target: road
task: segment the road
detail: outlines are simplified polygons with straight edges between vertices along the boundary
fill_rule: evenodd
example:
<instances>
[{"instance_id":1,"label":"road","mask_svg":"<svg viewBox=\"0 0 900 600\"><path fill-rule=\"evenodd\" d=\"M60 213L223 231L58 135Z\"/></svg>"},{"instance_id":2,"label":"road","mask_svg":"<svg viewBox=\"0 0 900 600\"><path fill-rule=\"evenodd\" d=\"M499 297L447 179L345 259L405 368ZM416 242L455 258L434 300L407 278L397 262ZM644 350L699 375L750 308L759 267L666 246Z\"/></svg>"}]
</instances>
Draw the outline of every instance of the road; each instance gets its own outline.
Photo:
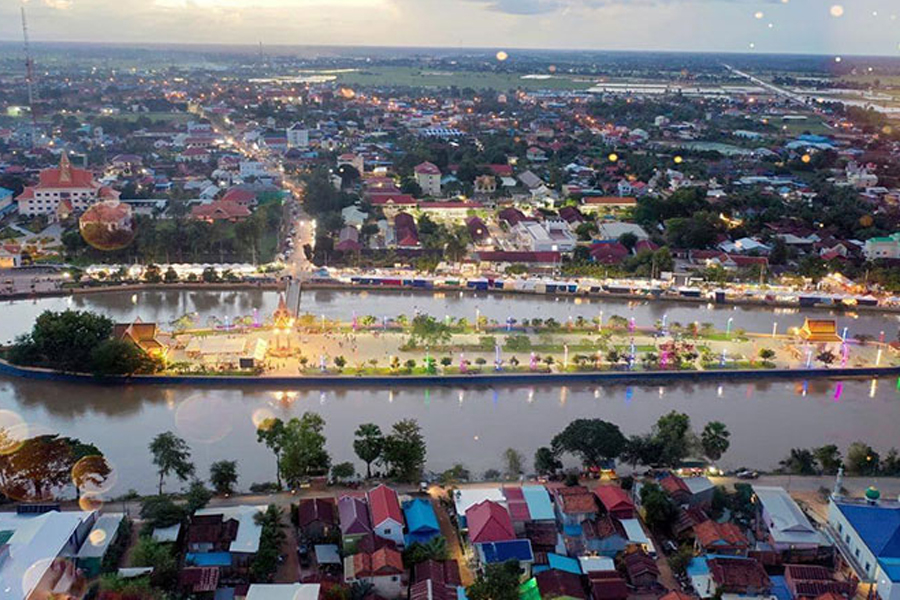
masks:
<instances>
[{"instance_id":1,"label":"road","mask_svg":"<svg viewBox=\"0 0 900 600\"><path fill-rule=\"evenodd\" d=\"M748 73L739 70L727 64L722 63L724 67L736 75L746 78L751 82L777 95L788 99L803 106L807 106L802 96L758 78Z\"/></svg>"}]
</instances>

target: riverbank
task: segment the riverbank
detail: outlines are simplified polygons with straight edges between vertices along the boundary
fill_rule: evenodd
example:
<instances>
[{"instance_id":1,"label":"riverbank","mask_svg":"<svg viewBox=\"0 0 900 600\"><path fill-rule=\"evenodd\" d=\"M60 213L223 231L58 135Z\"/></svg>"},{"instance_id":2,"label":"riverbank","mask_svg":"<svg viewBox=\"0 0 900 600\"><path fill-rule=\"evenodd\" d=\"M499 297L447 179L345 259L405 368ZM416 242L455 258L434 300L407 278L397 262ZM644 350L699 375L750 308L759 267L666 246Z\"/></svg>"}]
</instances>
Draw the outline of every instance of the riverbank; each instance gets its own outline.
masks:
<instances>
[{"instance_id":1,"label":"riverbank","mask_svg":"<svg viewBox=\"0 0 900 600\"><path fill-rule=\"evenodd\" d=\"M248 386L272 389L337 387L352 388L434 387L604 384L656 384L686 382L695 382L827 379L860 379L900 377L900 367L837 368L827 369L783 369L751 370L743 369L721 370L565 372L505 373L499 372L458 375L454 374L375 376L360 375L246 376L220 375L137 375L117 377L100 377L83 373L65 373L48 369L19 366L0 360L0 375L42 381L110 385L152 385L216 387L221 386Z\"/></svg>"}]
</instances>

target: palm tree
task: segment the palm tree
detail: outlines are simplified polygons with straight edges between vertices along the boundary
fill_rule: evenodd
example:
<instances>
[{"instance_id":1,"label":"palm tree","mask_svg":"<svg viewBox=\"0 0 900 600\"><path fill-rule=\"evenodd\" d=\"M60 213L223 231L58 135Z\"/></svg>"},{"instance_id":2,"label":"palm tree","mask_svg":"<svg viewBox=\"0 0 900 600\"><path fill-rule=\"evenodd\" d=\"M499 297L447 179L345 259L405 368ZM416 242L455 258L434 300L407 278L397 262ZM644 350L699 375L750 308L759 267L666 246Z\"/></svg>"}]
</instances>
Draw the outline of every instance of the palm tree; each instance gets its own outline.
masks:
<instances>
[{"instance_id":1,"label":"palm tree","mask_svg":"<svg viewBox=\"0 0 900 600\"><path fill-rule=\"evenodd\" d=\"M374 586L370 581L357 581L352 584L350 591L350 600L363 600L373 592Z\"/></svg>"},{"instance_id":2,"label":"palm tree","mask_svg":"<svg viewBox=\"0 0 900 600\"><path fill-rule=\"evenodd\" d=\"M713 421L706 424L701 435L701 444L704 454L712 461L717 461L726 452L730 445L730 433L723 422Z\"/></svg>"}]
</instances>

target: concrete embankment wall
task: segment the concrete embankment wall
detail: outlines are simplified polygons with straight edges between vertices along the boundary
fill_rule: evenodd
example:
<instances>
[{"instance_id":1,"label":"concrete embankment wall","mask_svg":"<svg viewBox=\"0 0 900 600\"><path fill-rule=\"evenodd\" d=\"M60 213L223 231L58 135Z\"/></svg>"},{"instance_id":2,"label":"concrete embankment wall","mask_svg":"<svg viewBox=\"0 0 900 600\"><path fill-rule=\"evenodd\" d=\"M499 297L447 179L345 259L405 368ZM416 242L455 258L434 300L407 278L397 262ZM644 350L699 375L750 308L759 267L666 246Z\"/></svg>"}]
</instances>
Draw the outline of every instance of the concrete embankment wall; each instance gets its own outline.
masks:
<instances>
[{"instance_id":1,"label":"concrete embankment wall","mask_svg":"<svg viewBox=\"0 0 900 600\"><path fill-rule=\"evenodd\" d=\"M569 373L495 373L463 375L358 376L346 375L287 376L201 376L179 375L140 375L128 377L96 377L89 374L63 373L47 369L19 367L0 360L0 376L14 377L52 382L109 385L155 385L216 387L249 386L276 389L336 387L366 387L370 388L411 387L507 386L516 385L658 384L690 381L694 382L788 380L900 377L900 367L810 369L670 371L633 372L624 371Z\"/></svg>"}]
</instances>

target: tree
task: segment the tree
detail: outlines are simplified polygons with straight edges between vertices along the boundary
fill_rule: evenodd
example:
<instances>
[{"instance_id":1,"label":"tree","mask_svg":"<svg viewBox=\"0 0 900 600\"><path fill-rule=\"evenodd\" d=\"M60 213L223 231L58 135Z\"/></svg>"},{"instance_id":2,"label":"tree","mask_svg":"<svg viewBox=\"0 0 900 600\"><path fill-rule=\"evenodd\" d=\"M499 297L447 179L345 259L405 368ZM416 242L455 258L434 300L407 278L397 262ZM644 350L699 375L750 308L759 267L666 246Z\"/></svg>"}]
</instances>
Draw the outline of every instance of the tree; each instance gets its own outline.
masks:
<instances>
[{"instance_id":1,"label":"tree","mask_svg":"<svg viewBox=\"0 0 900 600\"><path fill-rule=\"evenodd\" d=\"M788 473L806 475L815 474L815 457L809 450L797 448L792 448L788 457L779 462L781 469Z\"/></svg>"},{"instance_id":2,"label":"tree","mask_svg":"<svg viewBox=\"0 0 900 600\"><path fill-rule=\"evenodd\" d=\"M626 445L626 440L617 425L598 419L577 419L571 423L561 432L554 437L551 443L552 452L557 456L565 452L578 456L586 467L600 467L607 461L616 459L622 452Z\"/></svg>"},{"instance_id":3,"label":"tree","mask_svg":"<svg viewBox=\"0 0 900 600\"><path fill-rule=\"evenodd\" d=\"M0 484L4 495L11 499L27 502L45 502L54 500L57 496L72 480L73 457L72 448L67 438L62 438L54 434L40 435L20 441L15 439L5 430L0 429L3 452L0 456Z\"/></svg>"},{"instance_id":4,"label":"tree","mask_svg":"<svg viewBox=\"0 0 900 600\"><path fill-rule=\"evenodd\" d=\"M403 563L406 568L411 568L420 563L431 560L438 561L446 561L449 557L449 553L446 539L441 534L432 538L425 543L415 542L403 551Z\"/></svg>"},{"instance_id":5,"label":"tree","mask_svg":"<svg viewBox=\"0 0 900 600\"><path fill-rule=\"evenodd\" d=\"M333 361L338 370L342 370L346 365L346 361L345 357L341 356L338 356L333 359Z\"/></svg>"},{"instance_id":6,"label":"tree","mask_svg":"<svg viewBox=\"0 0 900 600\"><path fill-rule=\"evenodd\" d=\"M659 447L660 454L659 462L670 467L674 467L681 463L689 454L691 445L690 432L690 419L688 415L674 411L659 418L653 429L653 436Z\"/></svg>"},{"instance_id":7,"label":"tree","mask_svg":"<svg viewBox=\"0 0 900 600\"><path fill-rule=\"evenodd\" d=\"M537 474L544 476L554 476L563 466L561 462L549 447L539 447L535 454L534 461L534 467Z\"/></svg>"},{"instance_id":8,"label":"tree","mask_svg":"<svg viewBox=\"0 0 900 600\"><path fill-rule=\"evenodd\" d=\"M263 443L274 453L276 460L276 480L279 489L282 489L281 468L281 457L284 433L284 422L280 419L276 417L264 419L259 425L257 431L257 439L258 443Z\"/></svg>"},{"instance_id":9,"label":"tree","mask_svg":"<svg viewBox=\"0 0 900 600\"><path fill-rule=\"evenodd\" d=\"M814 454L815 458L818 463L821 470L824 474L833 475L837 473L842 463L842 458L841 453L837 446L833 444L829 444L815 449Z\"/></svg>"},{"instance_id":10,"label":"tree","mask_svg":"<svg viewBox=\"0 0 900 600\"><path fill-rule=\"evenodd\" d=\"M162 367L162 363L145 352L135 344L129 341L114 339L107 339L95 347L91 352L88 367L93 374L101 376L143 374L150 374L159 371Z\"/></svg>"},{"instance_id":11,"label":"tree","mask_svg":"<svg viewBox=\"0 0 900 600\"><path fill-rule=\"evenodd\" d=\"M508 479L517 479L523 472L523 468L524 458L520 452L513 448L507 448L503 454L503 458L505 469L505 474Z\"/></svg>"},{"instance_id":12,"label":"tree","mask_svg":"<svg viewBox=\"0 0 900 600\"><path fill-rule=\"evenodd\" d=\"M730 445L730 433L727 428L722 422L716 421L710 421L704 428L701 435L701 445L705 456L714 462L720 459L723 454L727 451Z\"/></svg>"},{"instance_id":13,"label":"tree","mask_svg":"<svg viewBox=\"0 0 900 600\"><path fill-rule=\"evenodd\" d=\"M355 439L353 443L354 451L359 458L366 464L366 478L371 480L371 465L381 457L384 449L385 439L379 426L372 423L360 424L355 433Z\"/></svg>"},{"instance_id":14,"label":"tree","mask_svg":"<svg viewBox=\"0 0 900 600\"><path fill-rule=\"evenodd\" d=\"M150 579L152 586L164 589L172 589L178 578L178 568L176 559L171 550L167 545L157 542L148 537L141 537L132 552L131 565L135 567L153 567Z\"/></svg>"},{"instance_id":15,"label":"tree","mask_svg":"<svg viewBox=\"0 0 900 600\"><path fill-rule=\"evenodd\" d=\"M519 600L519 585L520 577L518 561L511 560L504 563L497 563L489 564L477 575L473 584L467 588L466 595L469 600Z\"/></svg>"},{"instance_id":16,"label":"tree","mask_svg":"<svg viewBox=\"0 0 900 600\"><path fill-rule=\"evenodd\" d=\"M233 494L238 478L236 461L221 460L211 464L210 469L210 482L217 495L229 495Z\"/></svg>"},{"instance_id":17,"label":"tree","mask_svg":"<svg viewBox=\"0 0 900 600\"><path fill-rule=\"evenodd\" d=\"M652 434L645 434L643 435L634 435L629 438L625 449L622 454L622 459L634 468L639 464L650 466L658 464L660 453L659 444Z\"/></svg>"},{"instance_id":18,"label":"tree","mask_svg":"<svg viewBox=\"0 0 900 600\"><path fill-rule=\"evenodd\" d=\"M336 464L332 467L331 472L332 478L337 481L341 482L352 479L356 475L355 468L352 462L344 462Z\"/></svg>"},{"instance_id":19,"label":"tree","mask_svg":"<svg viewBox=\"0 0 900 600\"><path fill-rule=\"evenodd\" d=\"M872 447L863 442L858 441L851 444L847 450L846 465L847 471L852 474L859 475L874 475L878 473L880 465L880 456Z\"/></svg>"},{"instance_id":20,"label":"tree","mask_svg":"<svg viewBox=\"0 0 900 600\"><path fill-rule=\"evenodd\" d=\"M390 434L386 437L383 452L383 460L393 476L402 481L410 482L418 479L425 464L427 449L424 438L421 433L421 429L417 421L412 419L404 419L394 424Z\"/></svg>"},{"instance_id":21,"label":"tree","mask_svg":"<svg viewBox=\"0 0 900 600\"><path fill-rule=\"evenodd\" d=\"M650 527L658 530L668 528L677 516L677 509L669 496L656 484L651 483L643 486L640 493L641 497L641 504L645 514L645 520Z\"/></svg>"},{"instance_id":22,"label":"tree","mask_svg":"<svg viewBox=\"0 0 900 600\"><path fill-rule=\"evenodd\" d=\"M146 497L141 502L140 516L142 520L152 528L166 528L182 522L185 518L185 509L173 501L171 497L163 495Z\"/></svg>"},{"instance_id":23,"label":"tree","mask_svg":"<svg viewBox=\"0 0 900 600\"><path fill-rule=\"evenodd\" d=\"M326 438L323 433L325 423L321 416L312 412L306 412L299 418L293 418L284 426L280 464L281 471L287 484L291 487L297 487L307 477L318 474L327 473L330 465L330 457L325 449Z\"/></svg>"},{"instance_id":24,"label":"tree","mask_svg":"<svg viewBox=\"0 0 900 600\"><path fill-rule=\"evenodd\" d=\"M180 481L186 481L194 472L194 465L190 462L191 454L190 449L186 441L180 438L171 432L164 432L156 436L149 445L153 458L152 462L157 468L159 476L158 493L162 496L163 484L166 477L173 473Z\"/></svg>"},{"instance_id":25,"label":"tree","mask_svg":"<svg viewBox=\"0 0 900 600\"><path fill-rule=\"evenodd\" d=\"M771 349L767 348L761 348L758 353L759 358L764 362L768 362L772 360L776 355L775 351Z\"/></svg>"},{"instance_id":26,"label":"tree","mask_svg":"<svg viewBox=\"0 0 900 600\"><path fill-rule=\"evenodd\" d=\"M8 355L9 361L18 364L47 367L64 371L90 371L90 358L94 349L110 338L113 330L113 322L107 317L88 312L66 310L61 312L45 311L37 318L29 334L17 338Z\"/></svg>"},{"instance_id":27,"label":"tree","mask_svg":"<svg viewBox=\"0 0 900 600\"><path fill-rule=\"evenodd\" d=\"M831 351L826 349L822 351L817 354L816 359L823 364L827 366L831 365L836 359L836 355Z\"/></svg>"},{"instance_id":28,"label":"tree","mask_svg":"<svg viewBox=\"0 0 900 600\"><path fill-rule=\"evenodd\" d=\"M206 506L212 498L212 492L206 488L202 481L195 479L191 483L185 498L186 502L185 506L188 513L192 514L198 510Z\"/></svg>"},{"instance_id":29,"label":"tree","mask_svg":"<svg viewBox=\"0 0 900 600\"><path fill-rule=\"evenodd\" d=\"M281 526L281 511L276 505L269 505L265 511L257 514L255 518L256 523L261 526L259 548L250 565L251 581L259 583L270 582L278 567L280 552L285 536Z\"/></svg>"},{"instance_id":30,"label":"tree","mask_svg":"<svg viewBox=\"0 0 900 600\"><path fill-rule=\"evenodd\" d=\"M428 315L420 314L413 318L410 330L410 341L412 346L423 345L433 346L448 342L451 338L451 330L450 326Z\"/></svg>"}]
</instances>

